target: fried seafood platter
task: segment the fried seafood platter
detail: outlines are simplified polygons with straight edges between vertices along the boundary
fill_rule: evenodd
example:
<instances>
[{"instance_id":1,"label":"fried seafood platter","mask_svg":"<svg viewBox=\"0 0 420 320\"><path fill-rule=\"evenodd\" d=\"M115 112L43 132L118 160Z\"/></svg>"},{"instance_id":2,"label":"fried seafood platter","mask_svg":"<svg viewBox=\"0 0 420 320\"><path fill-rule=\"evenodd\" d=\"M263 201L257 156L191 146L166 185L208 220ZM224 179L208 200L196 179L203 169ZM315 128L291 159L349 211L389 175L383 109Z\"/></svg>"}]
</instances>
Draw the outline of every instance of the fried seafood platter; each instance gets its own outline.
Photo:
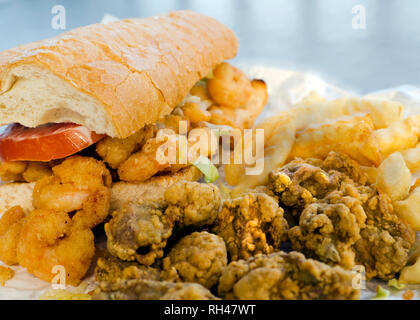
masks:
<instances>
[{"instance_id":1,"label":"fried seafood platter","mask_svg":"<svg viewBox=\"0 0 420 320\"><path fill-rule=\"evenodd\" d=\"M286 111L257 121L268 101L267 85L260 79L253 79L227 61L236 55L238 40L231 30L211 18L189 11L178 11L147 19L130 19L78 28L55 38L26 45L0 53L0 139L0 285L6 288L17 270L23 270L48 285L36 298L44 299L221 300L360 299L366 282L379 281L377 298L385 298L389 290L402 290L420 282L420 252L415 240L415 232L420 230L420 181L414 178L420 169L420 115L404 116L404 106L398 102L357 98L344 98L328 101L313 92Z\"/></svg>"},{"instance_id":2,"label":"fried seafood platter","mask_svg":"<svg viewBox=\"0 0 420 320\"><path fill-rule=\"evenodd\" d=\"M224 177L230 188L216 182L212 184L189 181L180 181L167 188L161 199L150 200L115 211L105 226L109 248L98 260L94 275L98 285L93 294L92 299L224 299L233 300L342 299L360 299L366 283L377 286L375 299L385 299L390 292L401 292L404 298L420 281L418 263L419 252L415 237L420 218L417 198L419 182L414 177L419 168L420 123L417 115L404 117L404 106L398 102L355 98L345 98L328 101L313 93L289 110L256 124L251 130L264 129L264 165L259 175L246 175L246 169L256 163L223 164ZM244 139L232 145L231 154L240 145L252 143ZM156 221L156 228L149 228L151 219ZM152 239L160 239L159 245Z\"/></svg>"}]
</instances>

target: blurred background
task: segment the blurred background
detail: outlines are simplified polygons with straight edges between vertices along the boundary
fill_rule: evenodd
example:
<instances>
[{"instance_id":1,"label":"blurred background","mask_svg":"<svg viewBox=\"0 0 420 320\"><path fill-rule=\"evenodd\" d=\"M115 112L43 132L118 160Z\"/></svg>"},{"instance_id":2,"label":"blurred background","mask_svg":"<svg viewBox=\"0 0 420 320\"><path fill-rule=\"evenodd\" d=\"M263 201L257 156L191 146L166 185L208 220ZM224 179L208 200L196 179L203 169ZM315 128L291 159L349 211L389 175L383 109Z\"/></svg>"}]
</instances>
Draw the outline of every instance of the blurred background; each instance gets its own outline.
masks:
<instances>
[{"instance_id":1,"label":"blurred background","mask_svg":"<svg viewBox=\"0 0 420 320\"><path fill-rule=\"evenodd\" d=\"M240 48L236 63L250 63L296 70L310 71L339 86L360 93L364 93L404 84L420 86L420 0L414 0L216 0L161 0L157 1L145 0L0 0L0 50L11 48L24 43L56 35L64 31L52 29L51 22L53 17L52 8L56 5L62 5L66 10L66 30L85 25L99 22L106 12L120 18L131 17L145 17L174 10L189 9L207 14L221 21L233 29L240 39ZM363 23L361 14L365 16L365 26Z\"/></svg>"}]
</instances>

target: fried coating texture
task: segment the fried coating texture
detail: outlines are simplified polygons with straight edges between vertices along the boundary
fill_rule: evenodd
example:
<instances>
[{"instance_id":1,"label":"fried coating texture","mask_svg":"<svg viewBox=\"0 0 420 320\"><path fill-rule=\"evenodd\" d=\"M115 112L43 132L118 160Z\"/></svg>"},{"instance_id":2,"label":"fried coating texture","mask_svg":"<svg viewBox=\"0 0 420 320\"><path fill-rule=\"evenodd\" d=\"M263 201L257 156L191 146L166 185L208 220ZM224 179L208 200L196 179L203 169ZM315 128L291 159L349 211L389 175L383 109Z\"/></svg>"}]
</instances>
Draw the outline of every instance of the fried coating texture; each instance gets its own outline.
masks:
<instances>
[{"instance_id":1,"label":"fried coating texture","mask_svg":"<svg viewBox=\"0 0 420 320\"><path fill-rule=\"evenodd\" d=\"M11 268L2 266L0 266L0 286L4 286L6 282L12 278L13 278L14 274L14 272Z\"/></svg>"},{"instance_id":2,"label":"fried coating texture","mask_svg":"<svg viewBox=\"0 0 420 320\"><path fill-rule=\"evenodd\" d=\"M178 217L174 215L166 215L163 208L145 205L139 206L127 206L120 210L113 212L111 220L105 224L105 230L107 237L107 247L110 253L123 260L132 261L136 260L140 263L146 265L151 265L157 258L161 258L168 239L172 234L173 228Z\"/></svg>"},{"instance_id":3,"label":"fried coating texture","mask_svg":"<svg viewBox=\"0 0 420 320\"><path fill-rule=\"evenodd\" d=\"M299 224L290 229L288 235L294 249L303 252L306 256L318 259L329 264L338 264L347 269L359 264L365 266L367 278L378 277L385 280L392 278L407 263L409 250L414 244L414 232L408 225L401 221L394 212L390 198L385 194L379 193L374 186L369 184L366 174L361 171L359 165L348 157L332 151L324 161L312 159L306 160L295 160L270 174L270 187L279 198L280 204L290 208Z\"/></svg>"},{"instance_id":4,"label":"fried coating texture","mask_svg":"<svg viewBox=\"0 0 420 320\"><path fill-rule=\"evenodd\" d=\"M121 180L132 182L142 182L161 172L169 172L174 173L193 164L197 160L200 155L207 157L215 153L218 147L218 140L214 133L207 128L196 128L190 131L187 138L168 128L158 130L155 138L149 139L142 147L140 151L134 153L118 167L118 174Z\"/></svg>"},{"instance_id":5,"label":"fried coating texture","mask_svg":"<svg viewBox=\"0 0 420 320\"><path fill-rule=\"evenodd\" d=\"M115 282L104 282L100 283L93 296L93 300L218 300L208 289L197 283L176 283L163 281L159 281L135 279L125 280Z\"/></svg>"},{"instance_id":6,"label":"fried coating texture","mask_svg":"<svg viewBox=\"0 0 420 320\"><path fill-rule=\"evenodd\" d=\"M121 180L128 181L135 181L139 182L144 181L148 179L160 171L161 171L170 165L167 163L160 163L157 159L156 154L158 150L166 141L161 139L156 138L152 138L147 141L143 146L141 150L131 155L123 162L121 164L118 169L118 174Z\"/></svg>"},{"instance_id":7,"label":"fried coating texture","mask_svg":"<svg viewBox=\"0 0 420 320\"><path fill-rule=\"evenodd\" d=\"M0 222L0 234L4 241L0 247L0 259L9 264L18 264L26 268L28 272L45 281L52 281L55 275L52 271L54 266L62 266L66 269L66 284L77 285L86 273L89 267L95 251L94 236L91 229L107 217L109 209L111 176L103 163L92 158L74 156L67 159L53 168L53 176L47 176L37 181L34 188L33 199L34 210L25 217L21 208L11 208L2 218Z\"/></svg>"},{"instance_id":8,"label":"fried coating texture","mask_svg":"<svg viewBox=\"0 0 420 320\"><path fill-rule=\"evenodd\" d=\"M169 205L164 214L174 215L179 217L178 223L183 226L192 226L199 227L212 224L216 218L219 210L221 199L219 189L214 185L195 182L184 182L174 184L165 191L165 199Z\"/></svg>"},{"instance_id":9,"label":"fried coating texture","mask_svg":"<svg viewBox=\"0 0 420 320\"><path fill-rule=\"evenodd\" d=\"M21 220L25 215L23 210L20 206L16 206L11 208L4 213L0 219L0 260L9 265L14 265L18 264L16 252L17 243L20 235L22 225Z\"/></svg>"},{"instance_id":10,"label":"fried coating texture","mask_svg":"<svg viewBox=\"0 0 420 320\"><path fill-rule=\"evenodd\" d=\"M149 125L144 127L140 130L128 137L123 139L107 137L99 141L96 145L96 152L111 168L116 169L125 161L129 158L131 154L139 150L144 143L149 139L153 137L155 133L155 126Z\"/></svg>"},{"instance_id":11,"label":"fried coating texture","mask_svg":"<svg viewBox=\"0 0 420 320\"><path fill-rule=\"evenodd\" d=\"M161 270L157 268L142 265L136 262L131 262L123 261L107 253L103 256L98 258L96 267L95 268L95 281L99 283L102 282L117 282L121 280L139 279L144 280L153 280L157 281L161 280Z\"/></svg>"},{"instance_id":12,"label":"fried coating texture","mask_svg":"<svg viewBox=\"0 0 420 320\"><path fill-rule=\"evenodd\" d=\"M46 210L35 210L28 215L23 221L22 227L17 247L17 256L19 264L27 269L28 272L45 281L51 282L55 275L52 271L54 266L64 266L66 274L66 283L72 285L77 285L86 273L89 267L95 251L94 242L94 235L90 229L79 229L74 225L66 212L61 212Z\"/></svg>"},{"instance_id":13,"label":"fried coating texture","mask_svg":"<svg viewBox=\"0 0 420 320\"><path fill-rule=\"evenodd\" d=\"M353 288L352 281L354 274L339 267L331 267L323 263L310 259L306 259L303 254L296 252L277 252L267 255L257 255L247 260L240 260L231 262L224 271L219 281L218 292L221 297L227 299L254 300L282 300L347 299L358 299L360 294L359 290Z\"/></svg>"},{"instance_id":14,"label":"fried coating texture","mask_svg":"<svg viewBox=\"0 0 420 320\"><path fill-rule=\"evenodd\" d=\"M286 240L288 228L288 224L283 215L283 211L273 198L263 193L248 193L241 197L225 201L216 221L214 232L224 239L231 258L232 260L245 259L258 253L270 253L279 248L282 241Z\"/></svg>"},{"instance_id":15,"label":"fried coating texture","mask_svg":"<svg viewBox=\"0 0 420 320\"><path fill-rule=\"evenodd\" d=\"M36 183L33 194L33 204L35 208L74 213L72 219L73 223L78 224L80 228L92 228L103 221L108 215L110 196L111 176L109 171L103 163L92 158L86 157L74 156L68 158L59 165L53 167L54 176L43 178Z\"/></svg>"},{"instance_id":16,"label":"fried coating texture","mask_svg":"<svg viewBox=\"0 0 420 320\"><path fill-rule=\"evenodd\" d=\"M224 62L216 66L216 67L213 71L213 77L207 81L207 89L209 95L215 103L230 108L236 108L245 104L251 95L252 89L250 81L244 73L235 67L228 63Z\"/></svg>"},{"instance_id":17,"label":"fried coating texture","mask_svg":"<svg viewBox=\"0 0 420 320\"><path fill-rule=\"evenodd\" d=\"M174 273L177 281L199 283L205 287L210 288L216 284L224 268L227 264L227 253L225 244L222 238L214 234L204 231L202 232L194 232L178 241L174 247L170 251L163 261L163 267L164 273L170 275Z\"/></svg>"},{"instance_id":18,"label":"fried coating texture","mask_svg":"<svg viewBox=\"0 0 420 320\"><path fill-rule=\"evenodd\" d=\"M23 161L13 161L9 162L5 161L6 162L0 162L0 180L7 182L34 182L46 176L52 175L51 169L48 163L41 162Z\"/></svg>"},{"instance_id":19,"label":"fried coating texture","mask_svg":"<svg viewBox=\"0 0 420 320\"><path fill-rule=\"evenodd\" d=\"M132 261L136 260L144 265L151 265L157 258L161 258L168 239L172 234L175 225L181 228L186 226L195 227L211 224L216 217L220 204L220 194L218 189L215 185L186 181L181 181L169 187L165 192L165 202L151 202L138 205L132 204L112 213L112 219L104 225L107 238L107 247L110 253L123 260Z\"/></svg>"},{"instance_id":20,"label":"fried coating texture","mask_svg":"<svg viewBox=\"0 0 420 320\"><path fill-rule=\"evenodd\" d=\"M223 105L213 104L208 110L211 115L210 122L219 125L227 125L235 128L244 129L251 128L259 115L262 111L268 100L267 86L264 81L255 79L251 81L251 95L247 101L241 106L234 109Z\"/></svg>"}]
</instances>

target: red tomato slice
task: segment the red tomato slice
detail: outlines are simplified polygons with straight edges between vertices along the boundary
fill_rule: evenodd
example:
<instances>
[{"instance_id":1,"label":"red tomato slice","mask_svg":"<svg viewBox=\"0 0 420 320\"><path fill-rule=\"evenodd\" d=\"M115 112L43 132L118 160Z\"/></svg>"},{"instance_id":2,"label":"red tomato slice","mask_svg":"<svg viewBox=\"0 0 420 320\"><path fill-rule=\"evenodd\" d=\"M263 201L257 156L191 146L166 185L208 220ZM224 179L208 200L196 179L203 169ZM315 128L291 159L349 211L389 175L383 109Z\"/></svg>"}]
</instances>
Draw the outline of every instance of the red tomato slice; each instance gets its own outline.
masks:
<instances>
[{"instance_id":1,"label":"red tomato slice","mask_svg":"<svg viewBox=\"0 0 420 320\"><path fill-rule=\"evenodd\" d=\"M48 161L63 158L72 155L102 139L105 135L95 133L90 131L84 127L73 123L52 123L39 126L35 128L28 128L18 124L11 124L5 127L2 133L0 130L0 159L7 161L27 160L28 161Z\"/></svg>"}]
</instances>

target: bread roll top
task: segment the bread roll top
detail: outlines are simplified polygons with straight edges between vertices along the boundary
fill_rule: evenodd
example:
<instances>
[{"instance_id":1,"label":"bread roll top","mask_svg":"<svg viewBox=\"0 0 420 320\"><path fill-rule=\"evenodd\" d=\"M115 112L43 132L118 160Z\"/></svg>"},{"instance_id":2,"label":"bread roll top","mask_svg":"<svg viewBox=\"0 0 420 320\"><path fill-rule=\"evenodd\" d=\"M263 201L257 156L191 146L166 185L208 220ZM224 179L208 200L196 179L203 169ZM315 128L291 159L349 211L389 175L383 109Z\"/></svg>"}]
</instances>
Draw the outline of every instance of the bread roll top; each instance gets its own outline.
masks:
<instances>
[{"instance_id":1,"label":"bread roll top","mask_svg":"<svg viewBox=\"0 0 420 320\"><path fill-rule=\"evenodd\" d=\"M188 11L178 11L145 19L127 19L106 24L96 24L74 29L57 37L24 45L0 53L0 124L16 122L31 127L50 122L73 122L86 126L88 129L114 137L124 138L136 132L146 124L152 123L170 112L187 94L194 84L206 75L219 63L236 55L238 44L237 38L231 30L214 19L201 14Z\"/></svg>"}]
</instances>

